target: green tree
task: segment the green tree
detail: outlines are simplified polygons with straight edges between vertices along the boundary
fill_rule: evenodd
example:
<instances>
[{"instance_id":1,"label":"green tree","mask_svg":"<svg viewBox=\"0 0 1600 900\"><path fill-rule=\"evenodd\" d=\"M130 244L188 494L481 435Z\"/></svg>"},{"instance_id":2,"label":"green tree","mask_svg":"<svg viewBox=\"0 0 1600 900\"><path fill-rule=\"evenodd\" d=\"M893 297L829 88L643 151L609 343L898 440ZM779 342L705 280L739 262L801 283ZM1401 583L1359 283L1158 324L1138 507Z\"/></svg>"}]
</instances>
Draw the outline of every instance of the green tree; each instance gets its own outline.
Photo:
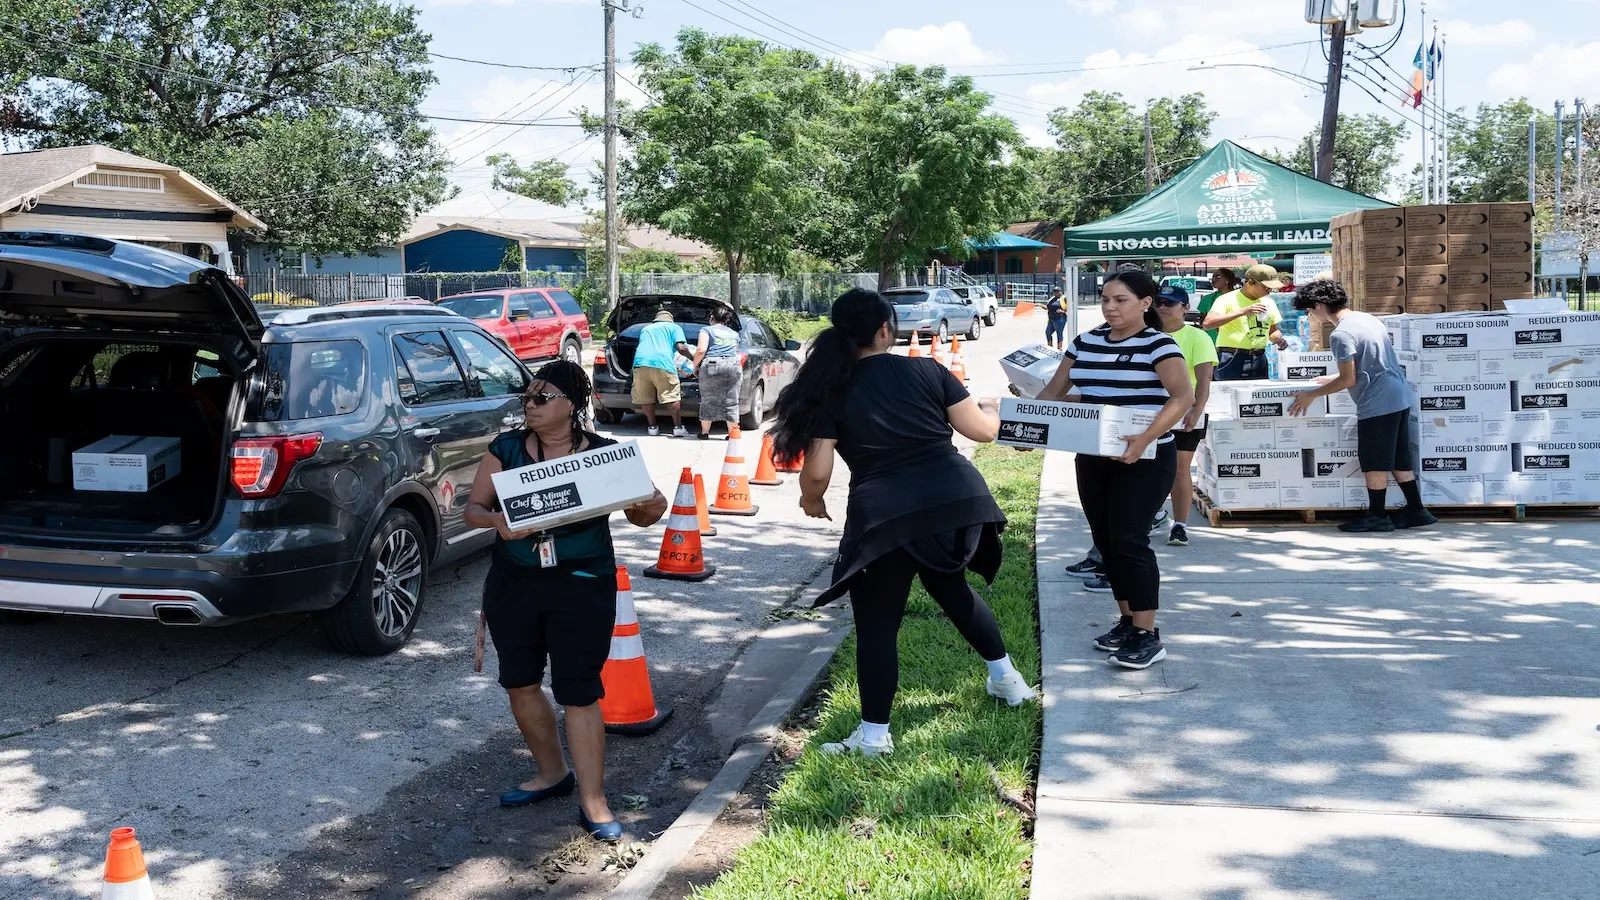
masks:
<instances>
[{"instance_id":1,"label":"green tree","mask_svg":"<svg viewBox=\"0 0 1600 900\"><path fill-rule=\"evenodd\" d=\"M568 164L556 159L541 159L524 166L508 154L493 154L485 158L485 163L493 169L492 187L558 206L565 206L583 202L588 192L581 188L570 178Z\"/></svg>"},{"instance_id":2,"label":"green tree","mask_svg":"<svg viewBox=\"0 0 1600 900\"><path fill-rule=\"evenodd\" d=\"M1070 226L1096 221L1128 207L1144 195L1145 177L1144 112L1124 100L1119 92L1088 91L1075 108L1059 108L1048 114L1049 129L1057 145L1053 148L1031 148L1021 156L1022 164L1034 173L1041 187L1037 213ZM1211 145L1210 131L1217 114L1210 110L1202 92L1161 99L1148 103L1154 162L1154 183L1159 185L1207 151Z\"/></svg>"},{"instance_id":3,"label":"green tree","mask_svg":"<svg viewBox=\"0 0 1600 900\"><path fill-rule=\"evenodd\" d=\"M1494 105L1480 104L1474 120L1466 122L1464 112L1458 113L1450 137L1450 199L1454 202L1505 202L1526 200L1528 195L1528 122L1536 119L1537 157L1537 183L1553 179L1555 152L1554 115L1536 110L1524 97ZM1420 172L1413 177L1420 181ZM1413 189L1420 196L1420 188Z\"/></svg>"},{"instance_id":4,"label":"green tree","mask_svg":"<svg viewBox=\"0 0 1600 900\"><path fill-rule=\"evenodd\" d=\"M508 272L523 271L526 263L525 253L520 243L516 241L507 240L499 270Z\"/></svg>"},{"instance_id":5,"label":"green tree","mask_svg":"<svg viewBox=\"0 0 1600 900\"><path fill-rule=\"evenodd\" d=\"M677 255L669 251L644 248L631 248L619 256L619 271L634 273L676 273L684 270L683 262Z\"/></svg>"},{"instance_id":6,"label":"green tree","mask_svg":"<svg viewBox=\"0 0 1600 900\"><path fill-rule=\"evenodd\" d=\"M1399 162L1399 147L1408 135L1405 126L1380 114L1350 115L1340 113L1337 121L1331 183L1338 187L1375 197L1388 192L1393 184L1393 171ZM1300 141L1292 154L1271 152L1264 154L1268 159L1309 176L1313 174L1314 166L1308 141ZM1308 137L1311 145L1318 144L1320 133L1318 128Z\"/></svg>"},{"instance_id":7,"label":"green tree","mask_svg":"<svg viewBox=\"0 0 1600 900\"><path fill-rule=\"evenodd\" d=\"M675 51L653 44L642 45L633 55L640 85L652 99L641 107L621 109L619 125L631 152L619 168L619 208L625 221L655 225L675 235L695 239L718 249L726 259L732 303L739 306L738 276L745 271L781 270L819 204L819 171L827 154L817 132L832 103L824 74L826 67L810 53L772 48L759 41L738 36L714 36L692 27L679 32ZM589 115L589 128L600 125Z\"/></svg>"},{"instance_id":8,"label":"green tree","mask_svg":"<svg viewBox=\"0 0 1600 900\"><path fill-rule=\"evenodd\" d=\"M98 142L182 167L268 223L265 241L272 249L292 248L316 255L357 253L396 242L416 214L447 196L446 161L418 107L434 80L415 6L365 0L0 0L0 131L39 148Z\"/></svg>"},{"instance_id":9,"label":"green tree","mask_svg":"<svg viewBox=\"0 0 1600 900\"><path fill-rule=\"evenodd\" d=\"M991 96L976 90L968 76L948 77L943 68L902 66L873 78L844 112L840 134L842 163L831 197L850 226L839 235L866 267L878 271L880 285L889 285L904 265L921 263L930 249L947 245L962 254L968 236L985 236L1029 210L1034 203L1032 174L1010 160L1024 145L1013 121L990 110Z\"/></svg>"}]
</instances>

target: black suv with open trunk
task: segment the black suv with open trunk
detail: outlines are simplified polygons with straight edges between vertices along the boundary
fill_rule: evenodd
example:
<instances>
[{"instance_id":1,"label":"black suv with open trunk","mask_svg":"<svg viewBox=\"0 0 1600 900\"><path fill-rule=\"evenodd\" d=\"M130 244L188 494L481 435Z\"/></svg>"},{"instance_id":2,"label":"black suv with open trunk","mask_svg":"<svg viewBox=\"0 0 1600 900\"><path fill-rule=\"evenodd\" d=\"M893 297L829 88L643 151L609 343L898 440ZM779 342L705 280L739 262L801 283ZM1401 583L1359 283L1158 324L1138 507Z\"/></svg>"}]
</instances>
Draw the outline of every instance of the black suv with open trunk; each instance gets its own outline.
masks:
<instances>
[{"instance_id":1,"label":"black suv with open trunk","mask_svg":"<svg viewBox=\"0 0 1600 900\"><path fill-rule=\"evenodd\" d=\"M416 623L431 567L487 546L494 532L465 525L463 514L479 458L496 435L519 422L528 372L496 339L458 314L433 306L366 304L283 311L259 310L225 273L190 258L136 244L56 233L0 232L0 521L0 614L63 613L154 620L171 625L205 625L285 612L318 612L332 644L350 653L383 654L403 646ZM176 440L179 452L143 493L76 489L90 458L73 454L111 435Z\"/></svg>"}]
</instances>

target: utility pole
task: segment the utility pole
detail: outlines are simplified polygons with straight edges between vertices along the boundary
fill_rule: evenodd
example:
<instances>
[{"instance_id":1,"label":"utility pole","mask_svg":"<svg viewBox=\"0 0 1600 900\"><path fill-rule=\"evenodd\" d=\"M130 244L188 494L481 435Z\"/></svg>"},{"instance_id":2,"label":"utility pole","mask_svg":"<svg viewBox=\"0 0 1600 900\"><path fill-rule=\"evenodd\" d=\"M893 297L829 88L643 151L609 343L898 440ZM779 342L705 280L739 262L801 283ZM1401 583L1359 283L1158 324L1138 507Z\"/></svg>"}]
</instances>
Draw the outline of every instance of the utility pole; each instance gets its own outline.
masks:
<instances>
[{"instance_id":1,"label":"utility pole","mask_svg":"<svg viewBox=\"0 0 1600 900\"><path fill-rule=\"evenodd\" d=\"M1314 178L1319 177L1319 172L1317 154L1317 150L1314 135L1308 134L1306 138L1308 155L1311 165L1311 173Z\"/></svg>"},{"instance_id":2,"label":"utility pole","mask_svg":"<svg viewBox=\"0 0 1600 900\"><path fill-rule=\"evenodd\" d=\"M1146 194L1152 193L1155 187L1154 166L1153 135L1149 108L1148 104L1144 116L1145 174Z\"/></svg>"},{"instance_id":3,"label":"utility pole","mask_svg":"<svg viewBox=\"0 0 1600 900\"><path fill-rule=\"evenodd\" d=\"M1447 34L1440 38L1439 64L1437 73L1440 114L1440 121L1442 125L1442 136L1439 140L1439 167L1438 171L1439 189L1439 203L1444 204L1450 203L1449 158L1450 114L1446 101L1446 92L1442 62L1444 52L1448 46Z\"/></svg>"},{"instance_id":4,"label":"utility pole","mask_svg":"<svg viewBox=\"0 0 1600 900\"><path fill-rule=\"evenodd\" d=\"M1581 97L1574 100L1575 124L1574 136L1575 140L1575 186L1580 192L1584 187L1585 176L1584 165L1585 122L1586 112L1585 101Z\"/></svg>"},{"instance_id":5,"label":"utility pole","mask_svg":"<svg viewBox=\"0 0 1600 900\"><path fill-rule=\"evenodd\" d=\"M1315 167L1316 177L1327 184L1331 182L1341 83L1342 83L1347 24L1342 21L1328 26L1330 31L1328 69L1325 91L1320 141Z\"/></svg>"},{"instance_id":6,"label":"utility pole","mask_svg":"<svg viewBox=\"0 0 1600 900\"><path fill-rule=\"evenodd\" d=\"M1555 104L1556 153L1554 171L1555 179L1553 199L1553 231L1560 232L1562 222L1563 178L1563 159L1565 154L1563 118L1564 108L1563 103L1558 100ZM1566 300L1566 278L1556 279L1557 292L1561 299Z\"/></svg>"},{"instance_id":7,"label":"utility pole","mask_svg":"<svg viewBox=\"0 0 1600 900\"><path fill-rule=\"evenodd\" d=\"M604 128L605 188L604 209L606 288L605 307L608 311L617 305L619 290L618 226L617 217L617 126L615 60L615 10L619 3L625 6L626 0L602 0L604 15L604 45L605 57L604 80Z\"/></svg>"},{"instance_id":8,"label":"utility pole","mask_svg":"<svg viewBox=\"0 0 1600 900\"><path fill-rule=\"evenodd\" d=\"M1536 171L1537 125L1537 115L1531 115L1528 124L1528 153L1529 157L1528 172L1528 200L1530 204L1537 202Z\"/></svg>"}]
</instances>

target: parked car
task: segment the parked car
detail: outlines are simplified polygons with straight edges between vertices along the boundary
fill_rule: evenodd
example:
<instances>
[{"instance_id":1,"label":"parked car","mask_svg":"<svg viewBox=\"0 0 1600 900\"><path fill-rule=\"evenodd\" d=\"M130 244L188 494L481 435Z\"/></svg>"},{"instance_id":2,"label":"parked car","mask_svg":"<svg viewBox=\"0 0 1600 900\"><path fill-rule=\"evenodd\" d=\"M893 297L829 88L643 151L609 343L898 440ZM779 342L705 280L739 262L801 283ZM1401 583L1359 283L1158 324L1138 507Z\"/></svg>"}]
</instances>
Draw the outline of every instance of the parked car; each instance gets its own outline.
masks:
<instances>
[{"instance_id":1,"label":"parked car","mask_svg":"<svg viewBox=\"0 0 1600 900\"><path fill-rule=\"evenodd\" d=\"M650 294L623 297L606 322L614 337L597 356L594 369L593 409L596 420L613 425L634 408L631 401L633 356L642 330L661 308L669 310L682 328L691 347L695 345L701 328L708 323L711 310L719 306L732 312L731 306L723 300L691 296ZM791 352L801 348L799 341L782 341L770 327L755 317L735 315L732 325L740 334L739 353L743 375L740 392L741 428L754 429L764 420L779 392L793 380L800 362ZM699 389L694 377L684 377L682 405L686 418L699 414Z\"/></svg>"},{"instance_id":2,"label":"parked car","mask_svg":"<svg viewBox=\"0 0 1600 900\"><path fill-rule=\"evenodd\" d=\"M438 305L467 317L500 339L520 360L531 361L560 357L581 364L592 344L589 322L579 303L568 291L558 288L519 288L468 293L439 299Z\"/></svg>"},{"instance_id":3,"label":"parked car","mask_svg":"<svg viewBox=\"0 0 1600 900\"><path fill-rule=\"evenodd\" d=\"M986 285L952 285L949 289L958 297L964 299L972 299L979 315L987 326L993 326L997 324L999 313L999 303L997 295L993 289Z\"/></svg>"},{"instance_id":4,"label":"parked car","mask_svg":"<svg viewBox=\"0 0 1600 900\"><path fill-rule=\"evenodd\" d=\"M920 335L937 335L941 343L947 342L952 333L959 333L971 340L980 339L984 323L972 298L958 297L950 288L928 287L909 287L884 291L883 295L894 305L898 321L897 337L908 340L914 333Z\"/></svg>"},{"instance_id":5,"label":"parked car","mask_svg":"<svg viewBox=\"0 0 1600 900\"><path fill-rule=\"evenodd\" d=\"M520 396L531 379L526 369L484 329L451 311L430 305L359 305L279 311L266 322L241 289L221 271L187 257L132 243L52 233L0 233L0 414L8 435L0 445L0 611L120 617L178 625L209 625L280 613L315 612L334 647L363 656L389 653L407 642L427 596L429 571L492 543L494 531L469 527L463 517L479 459L495 435L521 422ZM178 438L179 473L140 494L76 490L73 451L112 434Z\"/></svg>"}]
</instances>

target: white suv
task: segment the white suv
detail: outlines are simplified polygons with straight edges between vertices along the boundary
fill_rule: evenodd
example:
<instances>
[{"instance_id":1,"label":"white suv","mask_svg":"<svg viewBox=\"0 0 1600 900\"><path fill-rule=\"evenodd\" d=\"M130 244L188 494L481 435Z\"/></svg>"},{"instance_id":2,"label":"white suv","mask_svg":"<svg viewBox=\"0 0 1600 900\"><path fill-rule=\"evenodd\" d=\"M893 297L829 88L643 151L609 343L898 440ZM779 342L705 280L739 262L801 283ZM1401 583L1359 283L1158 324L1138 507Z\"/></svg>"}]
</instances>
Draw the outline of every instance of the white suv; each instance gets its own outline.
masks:
<instances>
[{"instance_id":1,"label":"white suv","mask_svg":"<svg viewBox=\"0 0 1600 900\"><path fill-rule=\"evenodd\" d=\"M998 319L998 297L992 289L984 285L956 285L948 288L959 297L972 299L978 316L983 319L985 325L994 326Z\"/></svg>"}]
</instances>

